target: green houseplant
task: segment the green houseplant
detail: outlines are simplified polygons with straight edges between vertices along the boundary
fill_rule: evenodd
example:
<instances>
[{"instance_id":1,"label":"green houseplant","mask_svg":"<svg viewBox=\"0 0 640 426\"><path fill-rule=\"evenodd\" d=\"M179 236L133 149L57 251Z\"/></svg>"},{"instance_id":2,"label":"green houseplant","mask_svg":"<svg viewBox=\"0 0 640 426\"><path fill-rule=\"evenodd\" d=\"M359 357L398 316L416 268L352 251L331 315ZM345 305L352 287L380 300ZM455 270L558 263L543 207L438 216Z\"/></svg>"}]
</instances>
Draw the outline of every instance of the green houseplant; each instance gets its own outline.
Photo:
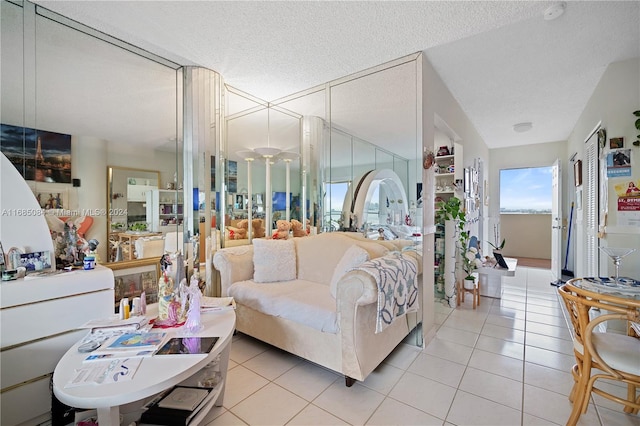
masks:
<instances>
[{"instance_id":1,"label":"green houseplant","mask_svg":"<svg viewBox=\"0 0 640 426\"><path fill-rule=\"evenodd\" d=\"M480 260L476 258L477 248L469 248L470 233L465 229L467 223L466 214L462 206L461 200L453 196L447 200L438 203L437 219L443 221L450 220L454 222L457 234L458 247L462 262L462 268L466 274L464 279L473 281L475 279L471 274L478 266Z\"/></svg>"}]
</instances>

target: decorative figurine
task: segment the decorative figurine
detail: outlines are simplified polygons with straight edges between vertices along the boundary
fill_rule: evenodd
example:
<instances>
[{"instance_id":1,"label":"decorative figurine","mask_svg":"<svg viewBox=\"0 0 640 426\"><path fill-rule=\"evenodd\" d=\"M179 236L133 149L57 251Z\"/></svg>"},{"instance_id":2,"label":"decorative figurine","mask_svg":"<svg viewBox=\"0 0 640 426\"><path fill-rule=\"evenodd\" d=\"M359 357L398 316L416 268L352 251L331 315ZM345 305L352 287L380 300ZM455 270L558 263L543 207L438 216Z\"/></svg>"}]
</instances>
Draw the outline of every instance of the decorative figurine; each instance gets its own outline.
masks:
<instances>
[{"instance_id":1,"label":"decorative figurine","mask_svg":"<svg viewBox=\"0 0 640 426\"><path fill-rule=\"evenodd\" d=\"M169 318L169 305L175 300L174 285L173 279L169 275L172 263L168 254L164 254L161 258L160 262L161 266L162 274L159 280L158 287L158 318L161 320L165 320ZM174 311L172 316L177 317Z\"/></svg>"}]
</instances>

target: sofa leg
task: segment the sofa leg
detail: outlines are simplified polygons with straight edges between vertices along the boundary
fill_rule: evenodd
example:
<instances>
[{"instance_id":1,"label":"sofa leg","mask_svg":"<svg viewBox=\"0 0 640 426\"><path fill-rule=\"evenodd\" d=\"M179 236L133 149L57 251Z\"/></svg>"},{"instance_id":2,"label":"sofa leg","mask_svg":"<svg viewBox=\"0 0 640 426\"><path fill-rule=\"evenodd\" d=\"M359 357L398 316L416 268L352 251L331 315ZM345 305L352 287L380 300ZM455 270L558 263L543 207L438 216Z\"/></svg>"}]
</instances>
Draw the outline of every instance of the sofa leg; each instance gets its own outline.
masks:
<instances>
[{"instance_id":1,"label":"sofa leg","mask_svg":"<svg viewBox=\"0 0 640 426\"><path fill-rule=\"evenodd\" d=\"M356 381L356 380L350 377L346 376L345 377L345 383L346 387L351 387Z\"/></svg>"}]
</instances>

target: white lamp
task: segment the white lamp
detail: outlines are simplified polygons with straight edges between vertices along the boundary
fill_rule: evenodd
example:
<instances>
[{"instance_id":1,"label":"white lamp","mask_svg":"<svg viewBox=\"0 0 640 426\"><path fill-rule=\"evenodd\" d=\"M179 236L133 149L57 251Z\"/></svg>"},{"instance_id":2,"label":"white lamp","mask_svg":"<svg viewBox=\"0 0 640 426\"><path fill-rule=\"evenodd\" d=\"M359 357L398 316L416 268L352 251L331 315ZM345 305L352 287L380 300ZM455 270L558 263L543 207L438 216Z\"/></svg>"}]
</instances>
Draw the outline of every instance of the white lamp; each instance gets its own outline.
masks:
<instances>
[{"instance_id":1,"label":"white lamp","mask_svg":"<svg viewBox=\"0 0 640 426\"><path fill-rule=\"evenodd\" d=\"M247 237L250 242L252 239L252 182L251 171L251 163L258 157L257 153L251 150L246 150L237 152L237 155L244 159L247 163L247 176L248 184L247 182L248 204L247 208L248 228L248 235Z\"/></svg>"},{"instance_id":2,"label":"white lamp","mask_svg":"<svg viewBox=\"0 0 640 426\"><path fill-rule=\"evenodd\" d=\"M286 222L290 221L290 196L289 198L290 190L290 165L291 161L298 158L299 154L293 152L283 151L277 156L285 162L286 168L286 184L285 191L286 213Z\"/></svg>"}]
</instances>

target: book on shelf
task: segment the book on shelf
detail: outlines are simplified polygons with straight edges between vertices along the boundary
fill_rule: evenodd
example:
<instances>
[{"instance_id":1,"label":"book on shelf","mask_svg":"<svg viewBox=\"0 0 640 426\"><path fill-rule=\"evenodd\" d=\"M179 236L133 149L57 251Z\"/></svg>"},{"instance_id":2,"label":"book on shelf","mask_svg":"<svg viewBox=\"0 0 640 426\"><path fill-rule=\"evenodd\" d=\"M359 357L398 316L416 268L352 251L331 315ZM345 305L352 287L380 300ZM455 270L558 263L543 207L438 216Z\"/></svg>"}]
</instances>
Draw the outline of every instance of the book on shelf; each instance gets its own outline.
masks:
<instances>
[{"instance_id":1,"label":"book on shelf","mask_svg":"<svg viewBox=\"0 0 640 426\"><path fill-rule=\"evenodd\" d=\"M218 393L214 388L206 388L183 386L178 385L158 401L152 404L147 410L143 412L140 421L145 423L169 426L187 426L193 419ZM173 407L183 407L182 409Z\"/></svg>"},{"instance_id":2,"label":"book on shelf","mask_svg":"<svg viewBox=\"0 0 640 426\"><path fill-rule=\"evenodd\" d=\"M194 354L205 354L210 352L220 337L175 337L168 340L154 355L171 355Z\"/></svg>"},{"instance_id":3,"label":"book on shelf","mask_svg":"<svg viewBox=\"0 0 640 426\"><path fill-rule=\"evenodd\" d=\"M167 333L161 332L147 332L137 333L133 332L131 333L126 333L115 337L105 343L99 350L103 351L126 350L131 351L147 349L156 349L161 346Z\"/></svg>"}]
</instances>

